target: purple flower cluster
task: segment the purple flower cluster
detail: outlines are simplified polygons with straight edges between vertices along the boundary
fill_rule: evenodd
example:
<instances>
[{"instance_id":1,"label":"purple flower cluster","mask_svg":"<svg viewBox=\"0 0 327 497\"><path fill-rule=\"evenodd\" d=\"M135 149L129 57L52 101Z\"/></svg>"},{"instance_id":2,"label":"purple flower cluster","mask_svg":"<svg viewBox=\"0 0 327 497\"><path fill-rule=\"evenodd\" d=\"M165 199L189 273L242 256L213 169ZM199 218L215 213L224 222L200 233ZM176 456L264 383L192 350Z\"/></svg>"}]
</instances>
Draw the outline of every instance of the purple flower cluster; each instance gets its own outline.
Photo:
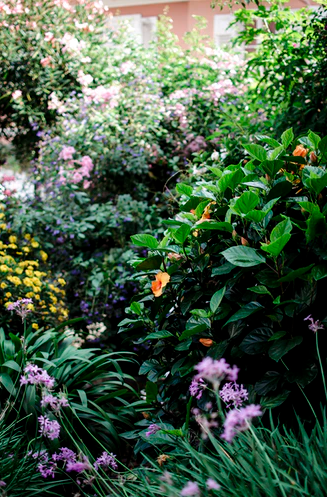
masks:
<instances>
[{"instance_id":1,"label":"purple flower cluster","mask_svg":"<svg viewBox=\"0 0 327 497\"><path fill-rule=\"evenodd\" d=\"M204 379L212 383L215 388L217 388L222 380L227 379L233 382L237 380L239 369L235 366L231 367L224 358L219 360L215 360L210 357L205 357L195 368L199 373L193 378L196 380Z\"/></svg>"},{"instance_id":2,"label":"purple flower cluster","mask_svg":"<svg viewBox=\"0 0 327 497\"><path fill-rule=\"evenodd\" d=\"M219 394L221 398L225 403L227 407L233 406L234 408L241 407L244 401L248 399L248 392L243 386L238 384L234 382L234 383L230 382L225 384L223 388L220 390Z\"/></svg>"},{"instance_id":3,"label":"purple flower cluster","mask_svg":"<svg viewBox=\"0 0 327 497\"><path fill-rule=\"evenodd\" d=\"M157 424L152 424L148 427L148 431L145 433L146 437L148 437L154 434L161 429Z\"/></svg>"},{"instance_id":4,"label":"purple flower cluster","mask_svg":"<svg viewBox=\"0 0 327 497\"><path fill-rule=\"evenodd\" d=\"M55 453L52 456L52 460L57 462L58 461L62 461L66 463L71 462L75 462L77 457L76 453L70 449L65 447L61 447L59 451L59 454Z\"/></svg>"},{"instance_id":5,"label":"purple flower cluster","mask_svg":"<svg viewBox=\"0 0 327 497\"><path fill-rule=\"evenodd\" d=\"M193 379L189 388L190 394L192 396L199 400L201 399L204 389L205 391L206 385L202 379L203 378L193 378Z\"/></svg>"},{"instance_id":6,"label":"purple flower cluster","mask_svg":"<svg viewBox=\"0 0 327 497\"><path fill-rule=\"evenodd\" d=\"M34 384L38 386L44 386L50 389L53 388L55 382L55 378L51 377L46 371L33 364L28 364L24 369L24 373L28 376L21 376L20 381L20 385Z\"/></svg>"},{"instance_id":7,"label":"purple flower cluster","mask_svg":"<svg viewBox=\"0 0 327 497\"><path fill-rule=\"evenodd\" d=\"M55 412L59 412L61 408L61 407L65 407L69 406L68 400L64 397L63 396L59 397L55 397L54 395L50 394L44 394L41 401L41 407L46 407L49 405Z\"/></svg>"},{"instance_id":8,"label":"purple flower cluster","mask_svg":"<svg viewBox=\"0 0 327 497\"><path fill-rule=\"evenodd\" d=\"M224 424L224 432L221 436L228 442L231 443L237 432L245 431L249 426L249 422L255 417L262 415L261 406L259 405L252 404L238 410L234 409L226 414L226 418Z\"/></svg>"},{"instance_id":9,"label":"purple flower cluster","mask_svg":"<svg viewBox=\"0 0 327 497\"><path fill-rule=\"evenodd\" d=\"M112 454L114 453L108 454L107 452L103 452L101 456L98 458L94 464L94 468L98 471L100 467L105 468L109 468L109 467L117 471L118 467L118 466L115 460L116 455Z\"/></svg>"},{"instance_id":10,"label":"purple flower cluster","mask_svg":"<svg viewBox=\"0 0 327 497\"><path fill-rule=\"evenodd\" d=\"M73 472L80 473L86 470L92 469L89 461L86 456L82 456L82 460L76 461L70 460L67 462L66 469L67 472Z\"/></svg>"},{"instance_id":11,"label":"purple flower cluster","mask_svg":"<svg viewBox=\"0 0 327 497\"><path fill-rule=\"evenodd\" d=\"M31 311L32 310L28 307L33 304L33 300L29 298L25 298L23 299L17 300L16 302L8 304L7 309L7 310L12 311L13 311L22 318L23 322Z\"/></svg>"},{"instance_id":12,"label":"purple flower cluster","mask_svg":"<svg viewBox=\"0 0 327 497\"><path fill-rule=\"evenodd\" d=\"M59 423L55 420L51 420L46 416L39 416L38 419L40 426L39 432L44 436L50 439L51 440L57 439L59 437L60 431L60 427Z\"/></svg>"},{"instance_id":13,"label":"purple flower cluster","mask_svg":"<svg viewBox=\"0 0 327 497\"><path fill-rule=\"evenodd\" d=\"M324 327L320 322L319 320L314 321L311 314L304 319L304 321L305 321L309 320L311 323L312 324L308 325L308 328L315 333L320 329L324 329Z\"/></svg>"}]
</instances>

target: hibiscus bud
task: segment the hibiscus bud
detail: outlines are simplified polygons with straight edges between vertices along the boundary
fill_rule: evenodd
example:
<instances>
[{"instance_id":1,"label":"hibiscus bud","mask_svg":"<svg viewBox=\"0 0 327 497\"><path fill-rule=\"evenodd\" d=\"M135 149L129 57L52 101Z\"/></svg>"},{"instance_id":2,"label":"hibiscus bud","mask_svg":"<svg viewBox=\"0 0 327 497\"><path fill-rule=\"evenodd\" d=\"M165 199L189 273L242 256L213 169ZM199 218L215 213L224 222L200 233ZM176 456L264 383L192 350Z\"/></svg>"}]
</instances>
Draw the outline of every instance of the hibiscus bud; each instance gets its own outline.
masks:
<instances>
[{"instance_id":1,"label":"hibiscus bud","mask_svg":"<svg viewBox=\"0 0 327 497\"><path fill-rule=\"evenodd\" d=\"M311 162L315 162L317 161L317 157L315 153L313 152L311 152L310 155L310 160Z\"/></svg>"},{"instance_id":2,"label":"hibiscus bud","mask_svg":"<svg viewBox=\"0 0 327 497\"><path fill-rule=\"evenodd\" d=\"M249 242L243 237L241 237L241 244L245 246L248 246L249 244Z\"/></svg>"}]
</instances>

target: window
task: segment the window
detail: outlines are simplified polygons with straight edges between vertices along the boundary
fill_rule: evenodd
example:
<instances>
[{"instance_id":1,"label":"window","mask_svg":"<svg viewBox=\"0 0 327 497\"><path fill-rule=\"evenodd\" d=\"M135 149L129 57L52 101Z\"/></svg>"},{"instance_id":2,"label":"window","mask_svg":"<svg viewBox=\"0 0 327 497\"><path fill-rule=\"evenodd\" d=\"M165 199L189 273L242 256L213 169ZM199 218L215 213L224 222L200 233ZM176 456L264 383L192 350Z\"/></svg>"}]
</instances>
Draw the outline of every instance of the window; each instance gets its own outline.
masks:
<instances>
[{"instance_id":1,"label":"window","mask_svg":"<svg viewBox=\"0 0 327 497\"><path fill-rule=\"evenodd\" d=\"M219 47L230 43L231 39L237 34L237 30L236 26L233 26L228 29L229 24L234 20L233 14L223 14L219 15L214 15L214 37L215 45Z\"/></svg>"},{"instance_id":2,"label":"window","mask_svg":"<svg viewBox=\"0 0 327 497\"><path fill-rule=\"evenodd\" d=\"M132 15L128 15L114 16L108 21L110 26L117 29L121 23L128 23L130 27L131 31L131 36L135 36L138 42L143 44L147 47L151 41L155 38L156 30L156 24L157 18L154 16L146 17L142 17L141 14L136 14Z\"/></svg>"}]
</instances>

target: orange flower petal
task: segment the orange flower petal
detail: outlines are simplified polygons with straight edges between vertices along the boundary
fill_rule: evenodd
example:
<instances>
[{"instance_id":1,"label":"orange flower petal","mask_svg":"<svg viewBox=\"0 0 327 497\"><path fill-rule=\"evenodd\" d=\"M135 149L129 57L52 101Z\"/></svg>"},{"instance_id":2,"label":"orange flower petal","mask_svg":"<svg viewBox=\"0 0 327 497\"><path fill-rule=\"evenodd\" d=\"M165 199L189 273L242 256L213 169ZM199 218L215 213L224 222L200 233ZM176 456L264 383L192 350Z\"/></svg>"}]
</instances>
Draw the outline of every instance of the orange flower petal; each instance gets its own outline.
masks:
<instances>
[{"instance_id":1,"label":"orange flower petal","mask_svg":"<svg viewBox=\"0 0 327 497\"><path fill-rule=\"evenodd\" d=\"M151 287L152 291L156 298L162 295L162 285L160 281L155 281L157 280L153 281L152 282Z\"/></svg>"},{"instance_id":2,"label":"orange flower petal","mask_svg":"<svg viewBox=\"0 0 327 497\"><path fill-rule=\"evenodd\" d=\"M213 340L212 339L202 338L198 340L200 341L199 342L206 347L211 347L213 343Z\"/></svg>"},{"instance_id":3,"label":"orange flower petal","mask_svg":"<svg viewBox=\"0 0 327 497\"><path fill-rule=\"evenodd\" d=\"M156 275L156 281L160 282L163 288L164 287L165 287L170 280L170 275L166 272L158 272Z\"/></svg>"}]
</instances>

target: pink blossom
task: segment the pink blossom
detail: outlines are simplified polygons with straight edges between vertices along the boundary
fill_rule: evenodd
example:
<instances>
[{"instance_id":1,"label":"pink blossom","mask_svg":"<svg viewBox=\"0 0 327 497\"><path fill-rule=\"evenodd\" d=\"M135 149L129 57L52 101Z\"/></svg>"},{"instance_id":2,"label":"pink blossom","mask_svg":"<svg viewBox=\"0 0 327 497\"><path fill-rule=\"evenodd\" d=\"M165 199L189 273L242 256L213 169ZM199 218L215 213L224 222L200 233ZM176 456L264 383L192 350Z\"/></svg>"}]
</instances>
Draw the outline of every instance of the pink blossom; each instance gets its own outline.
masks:
<instances>
[{"instance_id":1,"label":"pink blossom","mask_svg":"<svg viewBox=\"0 0 327 497\"><path fill-rule=\"evenodd\" d=\"M115 470L119 468L115 460L116 456L113 453L109 454L107 452L103 452L101 456L98 458L94 464L95 469L98 471L99 467L106 468L110 467Z\"/></svg>"},{"instance_id":2,"label":"pink blossom","mask_svg":"<svg viewBox=\"0 0 327 497\"><path fill-rule=\"evenodd\" d=\"M22 97L22 92L21 90L17 90L12 93L12 97L15 101L16 100Z\"/></svg>"},{"instance_id":3,"label":"pink blossom","mask_svg":"<svg viewBox=\"0 0 327 497\"><path fill-rule=\"evenodd\" d=\"M210 490L219 490L221 487L214 479L210 478L206 481L207 489Z\"/></svg>"},{"instance_id":4,"label":"pink blossom","mask_svg":"<svg viewBox=\"0 0 327 497\"><path fill-rule=\"evenodd\" d=\"M228 442L231 443L234 437L238 432L244 431L249 428L249 423L253 417L260 416L263 414L260 405L251 404L251 405L245 407L240 409L241 410L234 409L228 412L224 424L224 432L221 436Z\"/></svg>"},{"instance_id":5,"label":"pink blossom","mask_svg":"<svg viewBox=\"0 0 327 497\"><path fill-rule=\"evenodd\" d=\"M77 81L83 86L87 87L88 86L93 82L93 77L89 74L83 74L85 73L81 70L79 70L78 73Z\"/></svg>"},{"instance_id":6,"label":"pink blossom","mask_svg":"<svg viewBox=\"0 0 327 497\"><path fill-rule=\"evenodd\" d=\"M68 160L69 160L73 159L73 155L76 151L74 147L64 145L59 155L59 159Z\"/></svg>"},{"instance_id":7,"label":"pink blossom","mask_svg":"<svg viewBox=\"0 0 327 497\"><path fill-rule=\"evenodd\" d=\"M82 166L81 169L83 170L84 176L86 176L88 177L90 172L92 171L94 166L92 160L89 156L83 156L80 162L81 166Z\"/></svg>"},{"instance_id":8,"label":"pink blossom","mask_svg":"<svg viewBox=\"0 0 327 497\"><path fill-rule=\"evenodd\" d=\"M184 487L180 493L180 496L183 497L196 496L200 496L200 490L198 484L195 482L193 482L189 481Z\"/></svg>"},{"instance_id":9,"label":"pink blossom","mask_svg":"<svg viewBox=\"0 0 327 497\"><path fill-rule=\"evenodd\" d=\"M40 65L41 63L42 67L45 67L51 65L52 59L50 56L46 57L40 60Z\"/></svg>"},{"instance_id":10,"label":"pink blossom","mask_svg":"<svg viewBox=\"0 0 327 497\"><path fill-rule=\"evenodd\" d=\"M130 61L125 61L127 62L123 62L120 67L120 70L123 75L125 75L134 70L136 67L134 63Z\"/></svg>"},{"instance_id":11,"label":"pink blossom","mask_svg":"<svg viewBox=\"0 0 327 497\"><path fill-rule=\"evenodd\" d=\"M3 183L6 182L10 182L15 181L16 177L15 179L15 176L3 175L1 179L2 184Z\"/></svg>"},{"instance_id":12,"label":"pink blossom","mask_svg":"<svg viewBox=\"0 0 327 497\"><path fill-rule=\"evenodd\" d=\"M51 421L48 417L44 416L39 416L38 419L40 426L39 432L43 435L51 440L57 439L59 437L60 431L60 427L59 423L55 420Z\"/></svg>"},{"instance_id":13,"label":"pink blossom","mask_svg":"<svg viewBox=\"0 0 327 497\"><path fill-rule=\"evenodd\" d=\"M248 392L243 386L238 384L234 382L235 383L229 382L231 383L226 383L219 393L220 396L225 403L227 407L231 407L233 404L233 407L240 407L244 401L248 399Z\"/></svg>"},{"instance_id":14,"label":"pink blossom","mask_svg":"<svg viewBox=\"0 0 327 497\"><path fill-rule=\"evenodd\" d=\"M206 386L202 378L198 378L198 379L193 378L193 379L189 388L190 394L191 396L196 397L197 400L201 399L203 392L206 387Z\"/></svg>"},{"instance_id":15,"label":"pink blossom","mask_svg":"<svg viewBox=\"0 0 327 497\"><path fill-rule=\"evenodd\" d=\"M195 368L198 372L194 379L199 379L201 378L208 381L212 383L217 387L221 381L226 378L232 381L236 381L238 375L239 369L235 366L231 367L224 358L219 360L215 360L210 357L205 357Z\"/></svg>"},{"instance_id":16,"label":"pink blossom","mask_svg":"<svg viewBox=\"0 0 327 497\"><path fill-rule=\"evenodd\" d=\"M314 321L314 320L311 315L309 315L303 320L305 321L309 320L311 323L312 324L308 325L308 328L315 333L320 329L324 329L324 327L320 322L319 320Z\"/></svg>"}]
</instances>

